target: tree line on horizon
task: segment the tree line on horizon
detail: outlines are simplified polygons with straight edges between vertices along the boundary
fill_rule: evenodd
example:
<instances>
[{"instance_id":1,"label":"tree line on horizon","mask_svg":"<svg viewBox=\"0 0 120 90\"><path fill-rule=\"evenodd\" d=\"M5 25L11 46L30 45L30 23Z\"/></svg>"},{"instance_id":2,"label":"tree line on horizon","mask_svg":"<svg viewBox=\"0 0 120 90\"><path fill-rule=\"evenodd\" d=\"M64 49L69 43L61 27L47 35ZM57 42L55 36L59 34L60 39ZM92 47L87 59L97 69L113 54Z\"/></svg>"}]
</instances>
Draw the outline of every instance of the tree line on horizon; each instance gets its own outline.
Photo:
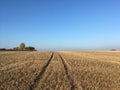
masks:
<instances>
[{"instance_id":1,"label":"tree line on horizon","mask_svg":"<svg viewBox=\"0 0 120 90\"><path fill-rule=\"evenodd\" d=\"M15 47L11 49L1 48L0 47L0 51L35 51L37 50L33 47L32 46L26 47L25 43L22 43L18 46L20 47Z\"/></svg>"}]
</instances>

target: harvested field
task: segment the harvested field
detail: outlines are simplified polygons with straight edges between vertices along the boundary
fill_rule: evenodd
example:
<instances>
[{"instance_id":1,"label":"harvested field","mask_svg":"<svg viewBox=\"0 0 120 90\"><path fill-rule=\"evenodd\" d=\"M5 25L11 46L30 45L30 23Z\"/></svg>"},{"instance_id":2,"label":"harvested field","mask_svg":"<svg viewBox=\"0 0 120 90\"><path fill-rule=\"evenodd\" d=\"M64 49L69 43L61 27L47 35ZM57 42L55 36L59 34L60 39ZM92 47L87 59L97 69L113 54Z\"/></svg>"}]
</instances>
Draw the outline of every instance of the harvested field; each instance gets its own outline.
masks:
<instances>
[{"instance_id":1,"label":"harvested field","mask_svg":"<svg viewBox=\"0 0 120 90\"><path fill-rule=\"evenodd\" d=\"M4 54L0 56L0 84L1 84L0 86L0 90L28 90L29 86L33 81L36 76L37 76L39 72L42 68L47 62L48 58L50 57L50 53L46 53L30 52L20 52L12 53L14 52L9 52L8 54L7 52L7 56L5 52Z\"/></svg>"},{"instance_id":2,"label":"harvested field","mask_svg":"<svg viewBox=\"0 0 120 90\"><path fill-rule=\"evenodd\" d=\"M83 90L120 90L120 52L61 52L61 55L64 57L68 64L69 65L71 74L75 83L79 85L76 86L81 86Z\"/></svg>"},{"instance_id":3,"label":"harvested field","mask_svg":"<svg viewBox=\"0 0 120 90\"><path fill-rule=\"evenodd\" d=\"M120 52L116 51L97 51L89 52L91 51L77 52L71 52L65 51L63 52L0 52L0 90L120 90Z\"/></svg>"}]
</instances>

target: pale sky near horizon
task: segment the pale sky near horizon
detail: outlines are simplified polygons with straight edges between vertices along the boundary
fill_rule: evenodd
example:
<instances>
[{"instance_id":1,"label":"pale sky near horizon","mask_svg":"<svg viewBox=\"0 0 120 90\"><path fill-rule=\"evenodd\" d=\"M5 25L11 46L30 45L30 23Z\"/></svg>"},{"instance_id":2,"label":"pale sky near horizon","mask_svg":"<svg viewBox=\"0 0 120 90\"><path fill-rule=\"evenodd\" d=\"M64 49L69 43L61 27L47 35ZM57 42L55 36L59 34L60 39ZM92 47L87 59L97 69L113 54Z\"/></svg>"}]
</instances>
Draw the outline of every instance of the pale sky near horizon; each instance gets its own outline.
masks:
<instances>
[{"instance_id":1,"label":"pale sky near horizon","mask_svg":"<svg viewBox=\"0 0 120 90\"><path fill-rule=\"evenodd\" d=\"M41 50L89 50L106 49L110 49L114 48L116 49L120 49L120 1L118 0L0 0L0 48L11 48L19 46L20 43L23 42L28 46L34 46L36 49Z\"/></svg>"}]
</instances>

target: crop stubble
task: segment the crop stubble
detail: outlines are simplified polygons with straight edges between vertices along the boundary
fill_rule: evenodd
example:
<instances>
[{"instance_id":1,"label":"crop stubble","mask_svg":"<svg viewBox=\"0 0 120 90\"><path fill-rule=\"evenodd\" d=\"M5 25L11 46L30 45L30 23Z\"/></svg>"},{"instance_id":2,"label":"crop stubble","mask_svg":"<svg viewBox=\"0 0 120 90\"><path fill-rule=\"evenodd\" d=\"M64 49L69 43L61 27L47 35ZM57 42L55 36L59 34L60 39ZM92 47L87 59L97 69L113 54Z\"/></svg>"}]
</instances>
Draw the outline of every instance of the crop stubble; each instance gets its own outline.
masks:
<instances>
[{"instance_id":1,"label":"crop stubble","mask_svg":"<svg viewBox=\"0 0 120 90\"><path fill-rule=\"evenodd\" d=\"M42 75L40 77L42 76L43 77L38 79L40 80L36 79L38 80L37 83L36 87L32 88L31 90L35 89L36 90L75 90L75 87L71 77L69 73L68 68L63 58L62 57L62 56L55 52L53 56L53 58L51 58L49 63L44 71L44 75L43 72ZM39 72L41 73L43 71Z\"/></svg>"},{"instance_id":2,"label":"crop stubble","mask_svg":"<svg viewBox=\"0 0 120 90\"><path fill-rule=\"evenodd\" d=\"M97 52L93 51L95 52L54 52L54 54L50 52L21 52L1 53L0 51L0 78L1 76L0 80L1 86L0 84L0 89L7 90L5 89L14 90L64 90L119 90L120 88L120 52Z\"/></svg>"},{"instance_id":3,"label":"crop stubble","mask_svg":"<svg viewBox=\"0 0 120 90\"><path fill-rule=\"evenodd\" d=\"M27 90L34 79L38 74L41 69L45 63L47 63L48 58L50 55L50 53L41 53L31 52L33 53L29 52L24 52L24 55L23 52L18 52L20 53L15 54L15 57L14 55L10 53L9 58L7 55L7 59L3 57L1 58L0 59L0 64L2 64L0 70L0 90L8 90L6 89L11 90ZM4 67L3 65L4 63Z\"/></svg>"},{"instance_id":4,"label":"crop stubble","mask_svg":"<svg viewBox=\"0 0 120 90\"><path fill-rule=\"evenodd\" d=\"M70 66L70 71L73 78L74 82L78 84L78 86L81 86L83 90L120 90L120 59L120 52L111 52L109 51L105 52L101 51L95 52L95 51L93 52L61 52L62 56L66 59L67 62Z\"/></svg>"}]
</instances>

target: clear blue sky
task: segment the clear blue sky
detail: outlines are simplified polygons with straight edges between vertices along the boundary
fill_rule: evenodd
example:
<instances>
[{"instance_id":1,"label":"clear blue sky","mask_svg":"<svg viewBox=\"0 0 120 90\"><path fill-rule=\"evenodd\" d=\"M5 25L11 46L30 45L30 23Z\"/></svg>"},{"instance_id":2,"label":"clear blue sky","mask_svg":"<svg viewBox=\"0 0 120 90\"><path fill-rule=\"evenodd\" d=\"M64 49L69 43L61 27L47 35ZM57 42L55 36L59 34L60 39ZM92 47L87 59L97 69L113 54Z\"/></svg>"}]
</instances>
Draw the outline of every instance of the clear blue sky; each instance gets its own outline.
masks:
<instances>
[{"instance_id":1,"label":"clear blue sky","mask_svg":"<svg viewBox=\"0 0 120 90\"><path fill-rule=\"evenodd\" d=\"M91 49L109 49L113 48L120 49L120 0L0 0L0 48L10 48L18 46L21 42L23 42L28 46L30 45L35 47L38 49L54 50L71 49L78 49L82 50Z\"/></svg>"}]
</instances>

